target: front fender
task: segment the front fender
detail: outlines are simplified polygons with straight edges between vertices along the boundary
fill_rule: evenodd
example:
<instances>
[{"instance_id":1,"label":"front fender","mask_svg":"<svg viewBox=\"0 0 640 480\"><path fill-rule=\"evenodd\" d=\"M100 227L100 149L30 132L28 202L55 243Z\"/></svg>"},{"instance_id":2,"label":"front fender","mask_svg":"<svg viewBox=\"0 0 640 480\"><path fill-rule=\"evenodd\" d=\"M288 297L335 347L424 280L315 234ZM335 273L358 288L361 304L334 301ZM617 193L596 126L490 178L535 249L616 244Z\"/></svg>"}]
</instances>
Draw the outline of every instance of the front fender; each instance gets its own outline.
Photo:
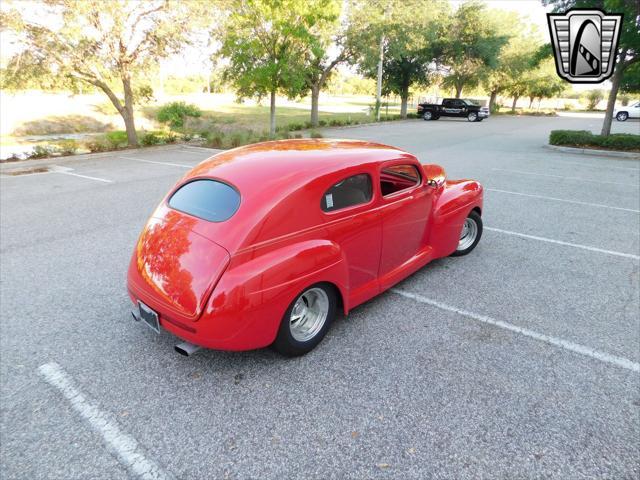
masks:
<instances>
[{"instance_id":1,"label":"front fender","mask_svg":"<svg viewBox=\"0 0 640 480\"><path fill-rule=\"evenodd\" d=\"M198 323L198 331L215 343L224 343L224 349L238 350L265 347L274 341L282 316L295 297L307 286L320 282L331 282L339 289L343 298L347 298L348 270L341 247L328 240L316 239L303 241L280 248L273 249L261 255L258 251L246 252L233 258L229 266L210 297L207 308Z\"/></svg>"},{"instance_id":2,"label":"front fender","mask_svg":"<svg viewBox=\"0 0 640 480\"><path fill-rule=\"evenodd\" d=\"M434 259L447 256L454 252L457 246L464 221L472 209L477 208L482 212L483 202L483 187L479 182L472 180L446 180L433 204L429 240L434 252Z\"/></svg>"}]
</instances>

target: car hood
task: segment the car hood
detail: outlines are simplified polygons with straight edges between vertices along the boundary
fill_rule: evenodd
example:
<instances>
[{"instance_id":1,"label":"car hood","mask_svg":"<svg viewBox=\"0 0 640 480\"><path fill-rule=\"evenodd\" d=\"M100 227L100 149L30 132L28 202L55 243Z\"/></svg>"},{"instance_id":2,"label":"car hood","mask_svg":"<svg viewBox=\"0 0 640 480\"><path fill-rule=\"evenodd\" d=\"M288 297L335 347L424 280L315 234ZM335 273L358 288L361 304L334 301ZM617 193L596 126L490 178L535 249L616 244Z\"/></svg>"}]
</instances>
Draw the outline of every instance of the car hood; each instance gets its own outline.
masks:
<instances>
[{"instance_id":1,"label":"car hood","mask_svg":"<svg viewBox=\"0 0 640 480\"><path fill-rule=\"evenodd\" d=\"M129 269L129 280L140 299L151 307L184 320L197 320L202 312L214 287L229 263L229 254L224 248L194 231L199 219L171 210L166 210L163 216L150 218L143 230L134 251Z\"/></svg>"}]
</instances>

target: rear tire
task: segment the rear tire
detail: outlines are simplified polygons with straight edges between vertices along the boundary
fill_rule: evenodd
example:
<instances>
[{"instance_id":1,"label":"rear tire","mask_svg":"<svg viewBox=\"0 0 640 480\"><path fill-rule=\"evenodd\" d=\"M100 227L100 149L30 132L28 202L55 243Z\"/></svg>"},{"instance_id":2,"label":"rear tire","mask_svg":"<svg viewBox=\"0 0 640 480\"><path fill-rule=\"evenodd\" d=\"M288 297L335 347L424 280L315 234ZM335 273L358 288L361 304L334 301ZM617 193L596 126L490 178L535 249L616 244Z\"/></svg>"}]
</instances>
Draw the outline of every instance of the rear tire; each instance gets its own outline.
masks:
<instances>
[{"instance_id":1,"label":"rear tire","mask_svg":"<svg viewBox=\"0 0 640 480\"><path fill-rule=\"evenodd\" d=\"M479 242L482 235L483 227L481 216L477 211L473 210L465 220L461 232L457 249L450 256L464 256L471 252Z\"/></svg>"},{"instance_id":2,"label":"rear tire","mask_svg":"<svg viewBox=\"0 0 640 480\"><path fill-rule=\"evenodd\" d=\"M478 119L478 114L475 112L469 112L467 116L468 121L471 122L476 122Z\"/></svg>"},{"instance_id":3,"label":"rear tire","mask_svg":"<svg viewBox=\"0 0 640 480\"><path fill-rule=\"evenodd\" d=\"M616 120L619 121L623 122L627 120L628 118L628 113L626 112L619 112L616 116Z\"/></svg>"},{"instance_id":4,"label":"rear tire","mask_svg":"<svg viewBox=\"0 0 640 480\"><path fill-rule=\"evenodd\" d=\"M281 354L292 357L306 354L317 346L324 337L330 325L335 318L337 301L335 289L332 285L324 283L318 283L307 288L294 299L283 316L273 348Z\"/></svg>"},{"instance_id":5,"label":"rear tire","mask_svg":"<svg viewBox=\"0 0 640 480\"><path fill-rule=\"evenodd\" d=\"M426 121L429 121L433 119L433 113L429 111L425 111L423 115L423 119Z\"/></svg>"}]
</instances>

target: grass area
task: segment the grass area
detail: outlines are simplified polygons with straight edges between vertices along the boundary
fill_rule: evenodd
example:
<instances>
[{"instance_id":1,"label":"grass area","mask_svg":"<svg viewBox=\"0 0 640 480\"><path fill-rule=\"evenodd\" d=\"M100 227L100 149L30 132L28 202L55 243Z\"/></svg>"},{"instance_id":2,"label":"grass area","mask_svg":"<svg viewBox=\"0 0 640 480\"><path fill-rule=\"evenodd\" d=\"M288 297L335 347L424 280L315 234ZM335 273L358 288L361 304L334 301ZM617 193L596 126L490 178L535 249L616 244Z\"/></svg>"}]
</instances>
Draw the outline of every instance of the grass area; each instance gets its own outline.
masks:
<instances>
[{"instance_id":1,"label":"grass area","mask_svg":"<svg viewBox=\"0 0 640 480\"><path fill-rule=\"evenodd\" d=\"M113 125L98 120L90 116L82 115L66 115L62 116L50 116L43 118L24 122L13 132L16 137L33 135L37 136L44 135L95 132L104 132L113 129Z\"/></svg>"},{"instance_id":2,"label":"grass area","mask_svg":"<svg viewBox=\"0 0 640 480\"><path fill-rule=\"evenodd\" d=\"M640 152L640 135L630 134L611 134L607 136L597 135L585 130L554 130L550 132L549 143L552 145L567 146L572 147L601 149L621 151L629 151Z\"/></svg>"},{"instance_id":3,"label":"grass area","mask_svg":"<svg viewBox=\"0 0 640 480\"><path fill-rule=\"evenodd\" d=\"M224 133L232 133L236 131L250 131L261 133L269 131L269 121L270 111L269 106L236 104L222 105L213 109L204 109L201 118L189 118L185 125L185 131L200 132L209 129L219 130ZM288 130L292 127L306 126L310 119L309 108L283 107L276 108L276 124L279 130ZM320 121L325 125L333 123L364 123L372 121L372 117L362 112L328 112L320 111L319 116ZM144 107L143 112L149 118L155 118L160 107ZM301 128L293 128L298 131Z\"/></svg>"}]
</instances>

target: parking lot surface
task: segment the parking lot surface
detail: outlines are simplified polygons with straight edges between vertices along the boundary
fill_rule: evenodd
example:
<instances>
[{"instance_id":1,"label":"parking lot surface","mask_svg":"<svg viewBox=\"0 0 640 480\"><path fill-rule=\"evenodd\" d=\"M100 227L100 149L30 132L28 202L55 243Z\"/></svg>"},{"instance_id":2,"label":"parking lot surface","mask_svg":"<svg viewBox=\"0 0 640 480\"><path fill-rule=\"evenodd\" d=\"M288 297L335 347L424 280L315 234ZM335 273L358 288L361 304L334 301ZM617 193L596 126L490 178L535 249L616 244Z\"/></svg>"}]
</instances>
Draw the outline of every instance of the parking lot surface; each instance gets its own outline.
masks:
<instances>
[{"instance_id":1,"label":"parking lot surface","mask_svg":"<svg viewBox=\"0 0 640 480\"><path fill-rule=\"evenodd\" d=\"M450 178L476 178L485 185L484 236L470 256L438 260L336 322L319 348L302 358L284 359L270 350L235 353L203 351L187 359L172 351L177 339L166 333L159 336L131 320L125 280L128 261L141 227L160 199L179 177L214 152L192 147L117 152L103 157L58 161L49 173L1 178L1 190L1 445L2 479L203 478L384 478L401 479L448 478L637 478L640 474L640 284L640 164L639 160L563 153L544 147L551 128L599 130L601 120L590 118L495 117L481 123L442 119L437 122L410 121L323 131L325 137L368 139L404 148L426 162L443 164ZM614 123L614 131L638 132L638 122Z\"/></svg>"}]
</instances>

